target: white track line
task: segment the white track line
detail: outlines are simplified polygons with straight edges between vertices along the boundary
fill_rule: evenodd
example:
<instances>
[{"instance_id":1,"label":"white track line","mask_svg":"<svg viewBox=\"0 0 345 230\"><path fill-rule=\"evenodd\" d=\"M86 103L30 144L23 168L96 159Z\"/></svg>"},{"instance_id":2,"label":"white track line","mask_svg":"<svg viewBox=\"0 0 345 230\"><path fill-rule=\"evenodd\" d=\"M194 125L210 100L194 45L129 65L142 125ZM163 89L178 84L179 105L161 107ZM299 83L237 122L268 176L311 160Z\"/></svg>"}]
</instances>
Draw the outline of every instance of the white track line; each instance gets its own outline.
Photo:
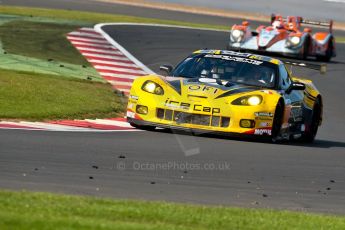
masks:
<instances>
[{"instance_id":1,"label":"white track line","mask_svg":"<svg viewBox=\"0 0 345 230\"><path fill-rule=\"evenodd\" d=\"M345 0L324 0L325 2L338 3L345 3Z\"/></svg>"},{"instance_id":2,"label":"white track line","mask_svg":"<svg viewBox=\"0 0 345 230\"><path fill-rule=\"evenodd\" d=\"M94 32L96 31L92 28L84 27L82 28L80 28L79 31L87 31Z\"/></svg>"},{"instance_id":3,"label":"white track line","mask_svg":"<svg viewBox=\"0 0 345 230\"><path fill-rule=\"evenodd\" d=\"M91 129L87 128L70 126L55 124L39 122L25 122L23 121L18 123L21 124L32 127L39 128L47 130L64 131L90 131L94 129Z\"/></svg>"},{"instance_id":4,"label":"white track line","mask_svg":"<svg viewBox=\"0 0 345 230\"><path fill-rule=\"evenodd\" d=\"M114 54L121 55L123 54L118 51L114 50L113 51L111 50L102 50L95 48L88 48L80 47L76 46L78 50L85 52L89 51L93 52L97 52L107 54Z\"/></svg>"},{"instance_id":5,"label":"white track line","mask_svg":"<svg viewBox=\"0 0 345 230\"><path fill-rule=\"evenodd\" d=\"M99 72L100 75L105 77L109 77L122 78L129 79L133 79L133 80L139 77L140 77L142 76L132 75L126 75L116 74L101 72Z\"/></svg>"},{"instance_id":6,"label":"white track line","mask_svg":"<svg viewBox=\"0 0 345 230\"><path fill-rule=\"evenodd\" d=\"M94 120L88 119L85 120L87 121L98 124L105 125L116 126L121 127L134 129L129 123L122 121L111 120L99 119Z\"/></svg>"},{"instance_id":7,"label":"white track line","mask_svg":"<svg viewBox=\"0 0 345 230\"><path fill-rule=\"evenodd\" d=\"M124 57L119 57L107 55L95 54L91 53L83 52L83 55L87 57L88 58L96 59L99 58L103 58L111 60L127 61L129 61L129 59L127 57L123 56Z\"/></svg>"},{"instance_id":8,"label":"white track line","mask_svg":"<svg viewBox=\"0 0 345 230\"><path fill-rule=\"evenodd\" d=\"M84 46L89 46L96 47L102 49L107 49L111 48L115 50L115 48L114 47L110 45L100 44L94 44L86 42L77 42L71 41L71 43L77 47L79 46L77 45Z\"/></svg>"},{"instance_id":9,"label":"white track line","mask_svg":"<svg viewBox=\"0 0 345 230\"><path fill-rule=\"evenodd\" d=\"M101 35L91 34L88 33L88 34L76 31L72 32L71 32L67 35L72 35L80 37L84 37L89 38L89 37L92 38L96 38L104 40L103 39L105 38Z\"/></svg>"},{"instance_id":10,"label":"white track line","mask_svg":"<svg viewBox=\"0 0 345 230\"><path fill-rule=\"evenodd\" d=\"M94 30L98 32L111 44L119 50L127 57L133 62L141 68L148 74L155 74L154 72L141 62L137 59L131 54L123 47L112 38L105 32L102 29L102 27L110 24L97 24L96 26L95 24Z\"/></svg>"},{"instance_id":11,"label":"white track line","mask_svg":"<svg viewBox=\"0 0 345 230\"><path fill-rule=\"evenodd\" d=\"M95 59L92 59L88 60L90 63L95 64L106 64L117 65L125 67L137 67L138 69L138 66L134 64L125 63L119 62L110 61L106 61Z\"/></svg>"},{"instance_id":12,"label":"white track line","mask_svg":"<svg viewBox=\"0 0 345 230\"><path fill-rule=\"evenodd\" d=\"M67 36L68 40L70 40L72 42L86 42L98 44L109 44L108 41L104 40L99 40L84 38L72 36Z\"/></svg>"},{"instance_id":13,"label":"white track line","mask_svg":"<svg viewBox=\"0 0 345 230\"><path fill-rule=\"evenodd\" d=\"M147 74L143 71L130 69L126 68L112 67L97 65L95 65L94 68L95 68L101 72L103 70L107 70L118 71L134 74L143 75Z\"/></svg>"}]
</instances>

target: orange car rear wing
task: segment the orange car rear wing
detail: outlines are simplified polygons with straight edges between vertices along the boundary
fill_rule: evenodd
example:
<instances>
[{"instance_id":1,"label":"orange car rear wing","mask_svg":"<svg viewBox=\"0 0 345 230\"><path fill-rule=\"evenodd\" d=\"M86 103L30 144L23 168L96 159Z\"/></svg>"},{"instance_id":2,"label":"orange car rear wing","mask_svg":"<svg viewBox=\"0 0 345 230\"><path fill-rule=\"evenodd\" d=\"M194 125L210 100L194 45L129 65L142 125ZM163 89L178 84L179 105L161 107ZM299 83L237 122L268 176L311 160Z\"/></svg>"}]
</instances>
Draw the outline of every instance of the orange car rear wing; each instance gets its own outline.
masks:
<instances>
[{"instance_id":1,"label":"orange car rear wing","mask_svg":"<svg viewBox=\"0 0 345 230\"><path fill-rule=\"evenodd\" d=\"M302 18L301 23L311 25L321 26L324 27L328 27L330 32L332 32L333 26L333 20L327 21L316 21Z\"/></svg>"},{"instance_id":2,"label":"orange car rear wing","mask_svg":"<svg viewBox=\"0 0 345 230\"><path fill-rule=\"evenodd\" d=\"M318 21L306 19L302 17L296 16L290 16L286 18L281 16L282 15L276 14L271 14L271 23L272 25L273 21L277 20L285 23L288 22L288 18L291 17L291 18L295 18L297 23L301 23L302 24L319 26L324 27L328 27L330 32L331 33L332 33L333 25L333 20L327 21Z\"/></svg>"},{"instance_id":3,"label":"orange car rear wing","mask_svg":"<svg viewBox=\"0 0 345 230\"><path fill-rule=\"evenodd\" d=\"M327 64L323 63L317 64L319 63L308 63L292 61L284 60L284 64L294 66L302 67L311 69L319 71L321 74L325 74L327 71Z\"/></svg>"}]
</instances>

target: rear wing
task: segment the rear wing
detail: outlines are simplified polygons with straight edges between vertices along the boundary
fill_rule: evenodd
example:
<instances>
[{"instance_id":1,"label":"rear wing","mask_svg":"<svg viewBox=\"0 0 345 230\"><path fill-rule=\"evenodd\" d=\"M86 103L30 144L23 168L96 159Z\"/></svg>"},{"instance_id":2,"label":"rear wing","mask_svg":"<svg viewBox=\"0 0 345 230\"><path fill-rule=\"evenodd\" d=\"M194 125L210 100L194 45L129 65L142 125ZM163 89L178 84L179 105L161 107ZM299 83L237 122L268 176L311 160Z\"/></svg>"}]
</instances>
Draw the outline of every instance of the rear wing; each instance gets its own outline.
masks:
<instances>
[{"instance_id":1,"label":"rear wing","mask_svg":"<svg viewBox=\"0 0 345 230\"><path fill-rule=\"evenodd\" d=\"M319 71L321 74L325 74L327 71L327 64L323 63L319 64L315 63L307 63L291 61L285 60L287 61L283 61L285 65L288 65L302 67L311 69Z\"/></svg>"},{"instance_id":2,"label":"rear wing","mask_svg":"<svg viewBox=\"0 0 345 230\"><path fill-rule=\"evenodd\" d=\"M307 25L311 25L323 27L328 27L330 32L332 32L333 28L333 20L325 21L318 21L302 18L304 17L295 16L297 17L292 17L290 18L294 18L298 21L296 22ZM271 14L271 24L272 24L274 20L278 20L286 23L290 17L282 17L281 15L277 14Z\"/></svg>"},{"instance_id":3,"label":"rear wing","mask_svg":"<svg viewBox=\"0 0 345 230\"><path fill-rule=\"evenodd\" d=\"M302 18L301 23L310 25L314 25L324 27L328 27L330 32L332 32L333 26L333 20L327 21L316 21Z\"/></svg>"}]
</instances>

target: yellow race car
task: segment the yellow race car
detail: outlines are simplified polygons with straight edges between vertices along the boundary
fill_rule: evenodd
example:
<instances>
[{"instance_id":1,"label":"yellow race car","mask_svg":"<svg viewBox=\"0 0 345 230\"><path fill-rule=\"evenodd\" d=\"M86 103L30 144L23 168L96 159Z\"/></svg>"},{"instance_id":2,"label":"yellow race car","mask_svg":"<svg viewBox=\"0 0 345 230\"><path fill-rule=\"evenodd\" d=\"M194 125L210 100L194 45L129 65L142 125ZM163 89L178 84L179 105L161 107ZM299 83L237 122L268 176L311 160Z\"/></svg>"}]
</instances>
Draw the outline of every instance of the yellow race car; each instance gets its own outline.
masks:
<instances>
[{"instance_id":1,"label":"yellow race car","mask_svg":"<svg viewBox=\"0 0 345 230\"><path fill-rule=\"evenodd\" d=\"M138 78L134 81L130 92L127 110L127 120L132 126L143 129L153 129L157 127L226 134L235 134L255 136L266 136L273 141L294 138L312 142L322 121L322 97L311 81L290 76L289 72L282 61L264 56L221 50L200 50L195 52L182 61L176 68L168 65L161 66L161 70L165 72L167 76L150 75ZM306 64L296 64L304 66Z\"/></svg>"}]
</instances>

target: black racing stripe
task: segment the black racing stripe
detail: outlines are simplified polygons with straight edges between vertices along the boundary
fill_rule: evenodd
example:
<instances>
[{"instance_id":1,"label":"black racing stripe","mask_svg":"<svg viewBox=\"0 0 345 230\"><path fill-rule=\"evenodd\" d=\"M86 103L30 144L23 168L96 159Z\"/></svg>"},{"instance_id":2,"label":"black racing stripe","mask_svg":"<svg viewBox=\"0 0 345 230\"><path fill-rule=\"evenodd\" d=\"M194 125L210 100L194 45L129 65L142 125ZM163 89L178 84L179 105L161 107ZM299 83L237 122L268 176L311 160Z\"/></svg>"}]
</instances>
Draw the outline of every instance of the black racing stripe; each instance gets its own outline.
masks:
<instances>
[{"instance_id":1,"label":"black racing stripe","mask_svg":"<svg viewBox=\"0 0 345 230\"><path fill-rule=\"evenodd\" d=\"M317 99L308 95L306 95L306 97L313 101L314 101L316 100Z\"/></svg>"},{"instance_id":2,"label":"black racing stripe","mask_svg":"<svg viewBox=\"0 0 345 230\"><path fill-rule=\"evenodd\" d=\"M181 95L181 80L177 80L173 81L169 81L167 82L177 93Z\"/></svg>"},{"instance_id":3,"label":"black racing stripe","mask_svg":"<svg viewBox=\"0 0 345 230\"><path fill-rule=\"evenodd\" d=\"M217 82L212 83L208 82L201 82L200 83L199 78L195 78L191 79L187 79L183 81L184 85L188 86L189 85L203 85L219 89L224 91L229 90L231 90L240 87L239 84L233 83L226 85L214 84Z\"/></svg>"},{"instance_id":4,"label":"black racing stripe","mask_svg":"<svg viewBox=\"0 0 345 230\"><path fill-rule=\"evenodd\" d=\"M309 92L305 91L305 95L310 98L313 98L313 100L316 100L316 97L312 96Z\"/></svg>"},{"instance_id":5,"label":"black racing stripe","mask_svg":"<svg viewBox=\"0 0 345 230\"><path fill-rule=\"evenodd\" d=\"M229 96L235 94L247 92L250 92L258 90L258 88L248 87L242 87L244 88L240 88L228 91L222 94L217 97L216 98L216 99Z\"/></svg>"}]
</instances>

